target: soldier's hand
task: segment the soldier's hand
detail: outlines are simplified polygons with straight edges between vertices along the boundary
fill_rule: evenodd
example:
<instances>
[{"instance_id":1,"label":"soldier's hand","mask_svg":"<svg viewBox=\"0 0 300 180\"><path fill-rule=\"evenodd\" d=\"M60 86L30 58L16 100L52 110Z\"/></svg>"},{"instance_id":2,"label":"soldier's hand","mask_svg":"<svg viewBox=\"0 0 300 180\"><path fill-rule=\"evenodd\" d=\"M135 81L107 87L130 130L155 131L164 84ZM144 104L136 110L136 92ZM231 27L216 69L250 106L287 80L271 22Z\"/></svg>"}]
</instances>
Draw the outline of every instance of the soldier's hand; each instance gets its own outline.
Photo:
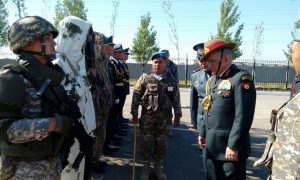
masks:
<instances>
[{"instance_id":1,"label":"soldier's hand","mask_svg":"<svg viewBox=\"0 0 300 180\"><path fill-rule=\"evenodd\" d=\"M176 126L180 125L180 118L175 117L174 120L174 125Z\"/></svg>"},{"instance_id":2,"label":"soldier's hand","mask_svg":"<svg viewBox=\"0 0 300 180\"><path fill-rule=\"evenodd\" d=\"M203 149L205 146L205 138L200 136L198 136L198 142L199 146Z\"/></svg>"},{"instance_id":3,"label":"soldier's hand","mask_svg":"<svg viewBox=\"0 0 300 180\"><path fill-rule=\"evenodd\" d=\"M73 125L74 121L74 120L66 116L61 115L57 113L54 113L54 114L56 121L56 125L54 131L55 132L62 134L67 131L68 131L71 126Z\"/></svg>"},{"instance_id":4,"label":"soldier's hand","mask_svg":"<svg viewBox=\"0 0 300 180\"><path fill-rule=\"evenodd\" d=\"M238 161L238 151L236 150L230 149L232 148L227 147L226 149L225 158L230 161Z\"/></svg>"},{"instance_id":5,"label":"soldier's hand","mask_svg":"<svg viewBox=\"0 0 300 180\"><path fill-rule=\"evenodd\" d=\"M133 124L137 124L139 121L138 116L133 116L132 119Z\"/></svg>"}]
</instances>

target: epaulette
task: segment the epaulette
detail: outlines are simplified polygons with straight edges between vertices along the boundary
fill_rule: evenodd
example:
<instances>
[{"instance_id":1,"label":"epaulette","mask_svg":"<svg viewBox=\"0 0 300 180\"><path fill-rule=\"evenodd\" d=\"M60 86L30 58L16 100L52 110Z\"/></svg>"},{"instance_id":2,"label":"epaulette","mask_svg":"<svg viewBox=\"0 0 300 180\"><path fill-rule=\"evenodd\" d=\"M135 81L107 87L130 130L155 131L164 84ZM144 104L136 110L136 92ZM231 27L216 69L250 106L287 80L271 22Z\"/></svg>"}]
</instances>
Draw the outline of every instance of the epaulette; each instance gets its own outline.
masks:
<instances>
[{"instance_id":1,"label":"epaulette","mask_svg":"<svg viewBox=\"0 0 300 180\"><path fill-rule=\"evenodd\" d=\"M192 73L192 74L201 70L202 69L196 69L198 70L194 70Z\"/></svg>"},{"instance_id":2,"label":"epaulette","mask_svg":"<svg viewBox=\"0 0 300 180\"><path fill-rule=\"evenodd\" d=\"M252 79L253 79L251 75L247 74L245 74L241 76L241 80L244 81L244 80L248 80L252 81Z\"/></svg>"}]
</instances>

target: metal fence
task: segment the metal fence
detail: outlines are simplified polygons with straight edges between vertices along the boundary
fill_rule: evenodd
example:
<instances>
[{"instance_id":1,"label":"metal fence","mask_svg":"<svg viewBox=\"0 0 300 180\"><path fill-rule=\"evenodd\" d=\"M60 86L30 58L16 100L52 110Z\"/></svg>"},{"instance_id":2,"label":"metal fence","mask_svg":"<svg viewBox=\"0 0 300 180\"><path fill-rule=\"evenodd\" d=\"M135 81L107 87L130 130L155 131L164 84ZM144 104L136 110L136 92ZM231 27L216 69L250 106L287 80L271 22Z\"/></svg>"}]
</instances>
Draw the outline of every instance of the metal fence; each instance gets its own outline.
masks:
<instances>
[{"instance_id":1,"label":"metal fence","mask_svg":"<svg viewBox=\"0 0 300 180\"><path fill-rule=\"evenodd\" d=\"M289 89L294 80L295 72L293 66L288 61L284 60L261 59L256 61L244 59L238 59L233 62L240 68L246 70L253 76L257 87L261 88L276 89ZM193 71L199 68L195 60L187 57L188 58L178 58L180 59L172 58L172 59L178 66L178 77L181 85L189 86L190 82L190 78ZM128 65L130 72L130 80L137 80L143 72L140 64L136 63L134 59L128 59ZM0 51L0 65L7 62L2 59L16 59L16 55L9 51L4 52ZM145 72L147 73L151 71L151 60L146 65Z\"/></svg>"},{"instance_id":2,"label":"metal fence","mask_svg":"<svg viewBox=\"0 0 300 180\"><path fill-rule=\"evenodd\" d=\"M269 89L283 89L288 90L293 82L295 74L295 71L291 64L287 61L281 60L260 60L255 62L252 60L242 60L238 59L233 62L240 68L248 71L254 78L255 83L258 88ZM177 65L178 67L178 77L181 85L189 85L190 81L191 73L195 70L199 68L193 59L181 59ZM135 63L132 62L127 64L130 70L130 76L131 80L136 80L142 73L142 65ZM151 69L151 64L147 64L145 72L148 73ZM176 60L173 61L176 63Z\"/></svg>"}]
</instances>

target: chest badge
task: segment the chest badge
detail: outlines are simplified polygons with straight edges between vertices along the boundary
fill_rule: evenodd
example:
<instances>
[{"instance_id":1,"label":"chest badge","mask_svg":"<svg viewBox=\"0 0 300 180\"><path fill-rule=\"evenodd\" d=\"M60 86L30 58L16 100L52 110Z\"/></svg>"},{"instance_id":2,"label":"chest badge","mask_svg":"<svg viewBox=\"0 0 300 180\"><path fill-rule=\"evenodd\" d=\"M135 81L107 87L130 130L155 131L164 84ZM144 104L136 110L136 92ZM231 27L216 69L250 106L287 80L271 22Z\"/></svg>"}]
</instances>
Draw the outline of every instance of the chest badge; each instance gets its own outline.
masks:
<instances>
[{"instance_id":1,"label":"chest badge","mask_svg":"<svg viewBox=\"0 0 300 180\"><path fill-rule=\"evenodd\" d=\"M218 90L222 90L229 91L231 88L231 84L229 80L223 80L218 86Z\"/></svg>"}]
</instances>

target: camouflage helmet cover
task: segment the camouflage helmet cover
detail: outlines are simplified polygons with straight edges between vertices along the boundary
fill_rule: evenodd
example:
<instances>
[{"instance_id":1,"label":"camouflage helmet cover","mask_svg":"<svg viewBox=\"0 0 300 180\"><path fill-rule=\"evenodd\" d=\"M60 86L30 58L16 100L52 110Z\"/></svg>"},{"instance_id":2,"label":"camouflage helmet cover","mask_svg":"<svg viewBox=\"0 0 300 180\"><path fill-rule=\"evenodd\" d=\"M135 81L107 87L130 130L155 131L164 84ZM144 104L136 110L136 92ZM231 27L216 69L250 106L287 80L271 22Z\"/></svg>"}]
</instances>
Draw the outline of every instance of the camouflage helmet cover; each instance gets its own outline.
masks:
<instances>
[{"instance_id":1,"label":"camouflage helmet cover","mask_svg":"<svg viewBox=\"0 0 300 180\"><path fill-rule=\"evenodd\" d=\"M40 38L46 34L47 33L52 33L54 39L55 38L57 37L58 33L57 29L48 21L41 17L37 16L28 16L18 20L12 24L8 32L8 39L10 43L10 48L14 53L18 53L18 50L23 47L27 45L35 40Z\"/></svg>"}]
</instances>

